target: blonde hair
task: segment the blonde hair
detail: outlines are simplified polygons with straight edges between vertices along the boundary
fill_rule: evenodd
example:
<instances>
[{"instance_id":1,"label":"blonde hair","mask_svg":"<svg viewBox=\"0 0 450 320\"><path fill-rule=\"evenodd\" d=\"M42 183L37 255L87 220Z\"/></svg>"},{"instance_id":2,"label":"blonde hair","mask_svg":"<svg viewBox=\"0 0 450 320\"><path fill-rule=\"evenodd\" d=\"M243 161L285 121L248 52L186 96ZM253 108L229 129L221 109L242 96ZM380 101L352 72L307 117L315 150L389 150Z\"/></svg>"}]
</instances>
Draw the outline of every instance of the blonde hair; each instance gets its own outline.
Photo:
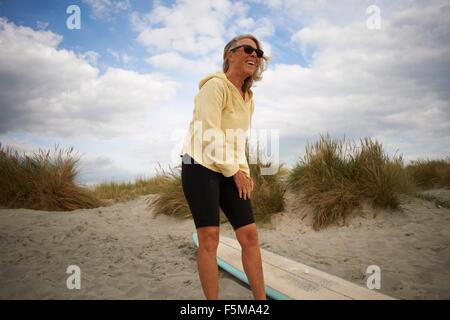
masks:
<instances>
[{"instance_id":1,"label":"blonde hair","mask_svg":"<svg viewBox=\"0 0 450 320\"><path fill-rule=\"evenodd\" d=\"M253 35L249 34L244 34L235 37L227 43L224 48L223 59L223 72L227 72L229 68L229 62L227 57L229 51L235 47L239 40L244 39L250 39L254 41L257 46L257 49L261 49L261 45L259 41ZM266 55L260 58L259 64L253 75L246 78L242 86L242 90L245 92L251 88L253 84L253 81L258 81L262 79L262 73L266 70L269 58Z\"/></svg>"}]
</instances>

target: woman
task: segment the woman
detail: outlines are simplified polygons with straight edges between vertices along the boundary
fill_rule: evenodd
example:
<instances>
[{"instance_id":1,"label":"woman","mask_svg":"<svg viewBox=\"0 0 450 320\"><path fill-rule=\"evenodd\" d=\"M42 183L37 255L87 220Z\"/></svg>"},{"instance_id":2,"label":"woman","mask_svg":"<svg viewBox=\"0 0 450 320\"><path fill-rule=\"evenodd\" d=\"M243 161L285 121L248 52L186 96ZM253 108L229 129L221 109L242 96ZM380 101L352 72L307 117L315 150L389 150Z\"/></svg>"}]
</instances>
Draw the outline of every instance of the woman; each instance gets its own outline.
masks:
<instances>
[{"instance_id":1,"label":"woman","mask_svg":"<svg viewBox=\"0 0 450 320\"><path fill-rule=\"evenodd\" d=\"M245 156L245 139L241 139L243 131L246 138L254 108L251 87L254 80L260 80L267 63L259 42L254 36L246 34L233 38L224 48L223 72L212 74L200 81L198 94L195 98L195 105L193 116L182 152L182 181L183 191L190 208L198 234L199 246L197 254L198 273L206 299L218 299L218 279L217 250L219 239L219 206L225 214L235 230L236 236L242 248L242 263L251 287L254 298L260 300L266 299L260 250L257 230L253 215L250 198L254 185Z\"/></svg>"}]
</instances>

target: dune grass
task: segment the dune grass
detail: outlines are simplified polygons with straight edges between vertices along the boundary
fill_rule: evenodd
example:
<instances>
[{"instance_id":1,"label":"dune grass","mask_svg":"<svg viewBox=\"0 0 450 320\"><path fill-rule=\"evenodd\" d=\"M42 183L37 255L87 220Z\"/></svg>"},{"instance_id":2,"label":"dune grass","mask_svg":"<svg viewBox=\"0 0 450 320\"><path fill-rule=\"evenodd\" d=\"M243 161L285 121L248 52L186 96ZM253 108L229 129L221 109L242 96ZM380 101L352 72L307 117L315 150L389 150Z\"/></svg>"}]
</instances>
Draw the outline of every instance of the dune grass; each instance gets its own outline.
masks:
<instances>
[{"instance_id":1,"label":"dune grass","mask_svg":"<svg viewBox=\"0 0 450 320\"><path fill-rule=\"evenodd\" d=\"M79 186L75 183L75 179L78 173L77 166L79 159L74 153L72 148L65 150L55 146L53 153L40 149L32 155L21 154L9 147L4 148L0 143L0 205L10 208L24 208L51 211L64 211L73 210L81 208L93 208L101 206L102 202L96 198L94 194L89 190Z\"/></svg>"},{"instance_id":2,"label":"dune grass","mask_svg":"<svg viewBox=\"0 0 450 320\"><path fill-rule=\"evenodd\" d=\"M134 181L118 183L113 181L99 184L94 186L93 193L100 199L110 199L116 202L122 202L135 199L140 196L159 193L162 187L167 183L169 178L166 176L158 174L151 178L137 177Z\"/></svg>"},{"instance_id":3,"label":"dune grass","mask_svg":"<svg viewBox=\"0 0 450 320\"><path fill-rule=\"evenodd\" d=\"M259 154L258 163L249 165L251 175L255 183L251 201L256 222L263 223L270 222L271 215L284 210L284 196L287 187L298 193L304 202L313 208L314 216L314 229L318 230L330 224L345 220L348 215L364 201L368 201L375 207L396 209L399 205L398 194L418 194L418 189L437 188L450 188L450 158L443 160L418 160L405 167L401 156L387 157L381 144L368 138L361 139L359 144L333 139L327 135L321 136L318 142L307 145L304 158L297 163L292 170L287 170L282 163L274 175L261 175L261 168L270 166L270 163L263 163ZM162 168L154 177L148 178L139 177L133 182L120 183L112 182L97 185L91 190L76 184L78 157L71 148L67 150L60 149L56 146L53 153L40 149L32 155L20 154L10 148L4 148L0 143L0 205L10 208L25 208L49 211L99 207L106 204L105 199L111 199L116 202L132 200L142 195L157 194L147 199L147 204L152 207L156 215L161 214L190 219L191 214L182 189L181 180L181 165L164 172ZM226 218L221 211L221 222L225 222ZM248 159L248 146L246 154Z\"/></svg>"},{"instance_id":4,"label":"dune grass","mask_svg":"<svg viewBox=\"0 0 450 320\"><path fill-rule=\"evenodd\" d=\"M261 161L262 157L258 156L256 164L249 163L250 175L254 182L254 188L251 197L252 208L256 223L266 223L270 222L271 216L279 212L283 211L285 206L284 197L286 190L286 185L283 183L282 178L285 173L284 163L279 164L278 169L275 174L267 175L261 175L261 168L267 167L271 167L271 162L265 162Z\"/></svg>"},{"instance_id":5,"label":"dune grass","mask_svg":"<svg viewBox=\"0 0 450 320\"><path fill-rule=\"evenodd\" d=\"M450 189L450 157L445 158L447 159L433 160L426 159L428 160L421 159L414 161L409 165L406 168L413 178L416 184L422 189L443 188Z\"/></svg>"},{"instance_id":6,"label":"dune grass","mask_svg":"<svg viewBox=\"0 0 450 320\"><path fill-rule=\"evenodd\" d=\"M280 169L276 175L261 175L261 166L270 166L270 163L263 163L258 159L258 163L249 165L250 169L250 173L254 181L254 187L251 198L254 216L257 223L264 223L269 222L271 215L284 209L284 201L283 196L285 191L285 187L280 180L280 175L286 172L281 164ZM181 165L166 171L162 170L159 175L166 178L163 185L159 188L158 197L148 197L147 203L149 207L151 206L155 215L164 214L176 217L185 218L190 218L191 214L182 189L181 178ZM220 209L220 222L223 223L227 221L226 217Z\"/></svg>"},{"instance_id":7,"label":"dune grass","mask_svg":"<svg viewBox=\"0 0 450 320\"><path fill-rule=\"evenodd\" d=\"M181 180L181 165L171 168L167 171L161 168L157 175L165 182L159 186L158 195L159 196L147 198L147 205L149 209L152 209L155 216L162 214L179 218L190 218L191 214L183 192Z\"/></svg>"},{"instance_id":8,"label":"dune grass","mask_svg":"<svg viewBox=\"0 0 450 320\"><path fill-rule=\"evenodd\" d=\"M362 200L368 201L375 207L396 209L399 205L398 194L403 193L412 194L415 189L411 177L404 168L402 156L395 156L391 159L385 154L381 144L368 138L361 139L359 146L355 143L337 139L333 139L328 135L321 135L319 141L313 144L307 144L305 156L294 166L288 179L288 186L300 194L302 200L313 208L314 215L313 220L313 229L318 230L330 224L345 220L350 212L359 206Z\"/></svg>"}]
</instances>

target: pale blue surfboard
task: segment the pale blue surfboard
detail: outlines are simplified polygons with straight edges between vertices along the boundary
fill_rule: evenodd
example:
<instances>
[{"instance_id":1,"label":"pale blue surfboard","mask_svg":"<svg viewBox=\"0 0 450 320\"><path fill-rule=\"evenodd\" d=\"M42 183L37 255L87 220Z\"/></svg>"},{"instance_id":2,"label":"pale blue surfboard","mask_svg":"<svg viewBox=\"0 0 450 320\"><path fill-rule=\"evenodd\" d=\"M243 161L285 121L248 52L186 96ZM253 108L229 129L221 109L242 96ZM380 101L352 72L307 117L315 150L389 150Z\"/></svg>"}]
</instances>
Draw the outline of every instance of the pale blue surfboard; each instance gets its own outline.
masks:
<instances>
[{"instance_id":1,"label":"pale blue surfboard","mask_svg":"<svg viewBox=\"0 0 450 320\"><path fill-rule=\"evenodd\" d=\"M340 278L268 251L261 248L261 255L263 267L266 296L276 300L302 300L300 299L321 300L391 300L393 298L376 291L350 282ZM247 284L249 284L248 280L243 270L241 258L241 249L237 240L227 237L221 235L217 252L218 265L223 269ZM192 236L194 243L198 248L198 241L197 234L195 231Z\"/></svg>"}]
</instances>

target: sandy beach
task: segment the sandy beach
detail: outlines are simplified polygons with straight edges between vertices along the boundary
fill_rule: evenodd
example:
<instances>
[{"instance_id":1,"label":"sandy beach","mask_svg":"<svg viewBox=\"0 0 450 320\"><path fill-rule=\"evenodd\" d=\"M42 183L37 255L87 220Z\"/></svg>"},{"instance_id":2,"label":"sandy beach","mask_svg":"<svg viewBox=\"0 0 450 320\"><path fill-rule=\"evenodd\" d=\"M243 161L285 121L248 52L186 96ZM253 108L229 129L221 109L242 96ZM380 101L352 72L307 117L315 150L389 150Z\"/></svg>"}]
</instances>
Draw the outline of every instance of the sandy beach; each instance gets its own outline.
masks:
<instances>
[{"instance_id":1,"label":"sandy beach","mask_svg":"<svg viewBox=\"0 0 450 320\"><path fill-rule=\"evenodd\" d=\"M196 250L190 236L195 229L192 220L182 220L160 215L155 218L150 210L146 208L146 195L135 200L106 207L68 212L51 212L22 209L0 209L0 299L203 299L196 266ZM273 217L271 225L259 226L260 240L262 248L340 277L365 287L367 277L366 270L369 265L378 265L381 269L381 292L398 299L450 299L450 210L430 201L409 197L401 198L401 211L375 210L365 207L357 211L343 226L332 226L318 232L312 229L308 209L291 193L286 193L286 210ZM220 299L253 299L249 287L220 270ZM67 274L66 270L69 265L78 265L81 271L81 289L69 290L66 285ZM450 190L436 190L434 194L444 199L450 199ZM221 234L230 236L234 234L228 223L221 226Z\"/></svg>"}]
</instances>

